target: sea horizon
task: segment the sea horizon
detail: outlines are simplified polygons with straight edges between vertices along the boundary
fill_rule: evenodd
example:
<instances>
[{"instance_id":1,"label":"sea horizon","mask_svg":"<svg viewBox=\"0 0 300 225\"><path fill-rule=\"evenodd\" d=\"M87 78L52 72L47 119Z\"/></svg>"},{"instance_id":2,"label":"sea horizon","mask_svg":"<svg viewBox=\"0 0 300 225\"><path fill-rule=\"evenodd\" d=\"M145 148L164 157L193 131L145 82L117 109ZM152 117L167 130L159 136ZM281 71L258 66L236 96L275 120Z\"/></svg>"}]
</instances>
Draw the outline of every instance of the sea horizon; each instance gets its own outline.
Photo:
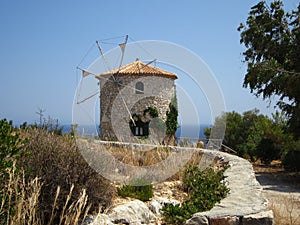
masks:
<instances>
[{"instance_id":1,"label":"sea horizon","mask_svg":"<svg viewBox=\"0 0 300 225\"><path fill-rule=\"evenodd\" d=\"M175 134L176 137L178 138L201 139L205 139L206 137L204 133L204 129L207 128L211 127L213 125L208 124L204 124L196 125L189 124L187 125L183 125L178 128ZM99 125L80 125L81 134L87 135L90 136L95 136L100 135L100 132ZM65 125L61 125L63 129L62 130L63 133L67 133L71 132L72 124L63 124Z\"/></svg>"}]
</instances>

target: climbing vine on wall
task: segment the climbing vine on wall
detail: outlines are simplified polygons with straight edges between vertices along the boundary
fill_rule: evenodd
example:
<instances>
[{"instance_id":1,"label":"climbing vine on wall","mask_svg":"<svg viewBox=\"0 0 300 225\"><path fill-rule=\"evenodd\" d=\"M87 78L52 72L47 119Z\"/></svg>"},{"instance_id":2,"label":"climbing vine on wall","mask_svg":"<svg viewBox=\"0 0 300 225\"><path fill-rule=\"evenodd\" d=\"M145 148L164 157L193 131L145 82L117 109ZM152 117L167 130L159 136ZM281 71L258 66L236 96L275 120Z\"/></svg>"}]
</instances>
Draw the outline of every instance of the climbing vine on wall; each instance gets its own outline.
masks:
<instances>
[{"instance_id":1,"label":"climbing vine on wall","mask_svg":"<svg viewBox=\"0 0 300 225\"><path fill-rule=\"evenodd\" d=\"M153 107L149 107L145 109L144 110L142 115L138 114L133 114L132 117L134 121L130 120L129 123L130 128L133 135L137 136L141 136L146 137L149 135L149 124L152 119L158 117L158 112L157 108Z\"/></svg>"},{"instance_id":2,"label":"climbing vine on wall","mask_svg":"<svg viewBox=\"0 0 300 225\"><path fill-rule=\"evenodd\" d=\"M149 114L152 118L154 118L158 117L158 112L157 108L153 107L149 107L145 109L143 113L144 115L145 116L148 112Z\"/></svg>"}]
</instances>

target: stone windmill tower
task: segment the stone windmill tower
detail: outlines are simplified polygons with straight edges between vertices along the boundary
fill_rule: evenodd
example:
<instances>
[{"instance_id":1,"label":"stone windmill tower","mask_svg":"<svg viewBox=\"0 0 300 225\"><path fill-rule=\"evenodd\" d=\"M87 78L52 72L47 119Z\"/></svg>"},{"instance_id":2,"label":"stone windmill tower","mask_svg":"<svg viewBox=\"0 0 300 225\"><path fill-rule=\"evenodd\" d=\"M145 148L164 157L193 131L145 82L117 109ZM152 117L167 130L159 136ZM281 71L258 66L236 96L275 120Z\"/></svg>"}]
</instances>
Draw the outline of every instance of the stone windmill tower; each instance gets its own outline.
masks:
<instances>
[{"instance_id":1,"label":"stone windmill tower","mask_svg":"<svg viewBox=\"0 0 300 225\"><path fill-rule=\"evenodd\" d=\"M151 124L158 121L165 122L167 119L167 113L169 110L169 106L172 100L175 96L175 85L174 81L177 79L177 75L173 73L144 63L138 59L136 61L113 70L97 75L96 78L100 80L100 137L102 140L121 141L129 141L143 137L151 137L155 132L151 131Z\"/></svg>"}]
</instances>

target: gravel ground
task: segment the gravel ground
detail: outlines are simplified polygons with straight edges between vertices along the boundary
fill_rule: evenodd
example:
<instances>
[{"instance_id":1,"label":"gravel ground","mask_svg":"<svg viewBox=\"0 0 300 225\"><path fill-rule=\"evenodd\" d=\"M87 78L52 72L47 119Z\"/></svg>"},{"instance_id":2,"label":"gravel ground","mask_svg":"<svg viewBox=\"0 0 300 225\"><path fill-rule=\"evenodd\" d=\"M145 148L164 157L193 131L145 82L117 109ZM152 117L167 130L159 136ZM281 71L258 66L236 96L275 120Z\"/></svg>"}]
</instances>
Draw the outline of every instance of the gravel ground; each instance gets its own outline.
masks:
<instances>
[{"instance_id":1,"label":"gravel ground","mask_svg":"<svg viewBox=\"0 0 300 225\"><path fill-rule=\"evenodd\" d=\"M273 210L275 219L275 224L286 225L300 225L300 173L287 173L281 168L277 166L264 166L260 165L258 166L253 166L256 174L256 178L263 188L263 192L265 196L269 201L269 207Z\"/></svg>"}]
</instances>

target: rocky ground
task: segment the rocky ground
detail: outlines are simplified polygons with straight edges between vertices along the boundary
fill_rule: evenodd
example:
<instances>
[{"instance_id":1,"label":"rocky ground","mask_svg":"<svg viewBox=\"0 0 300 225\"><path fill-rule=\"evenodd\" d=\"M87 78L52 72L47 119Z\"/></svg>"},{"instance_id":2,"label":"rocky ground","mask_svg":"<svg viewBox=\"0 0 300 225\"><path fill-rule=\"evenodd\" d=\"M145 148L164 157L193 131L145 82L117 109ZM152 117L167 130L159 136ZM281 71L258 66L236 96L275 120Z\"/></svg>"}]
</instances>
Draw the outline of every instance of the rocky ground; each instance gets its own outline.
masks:
<instances>
[{"instance_id":1,"label":"rocky ground","mask_svg":"<svg viewBox=\"0 0 300 225\"><path fill-rule=\"evenodd\" d=\"M110 209L107 209L107 214L100 214L92 216L88 216L84 224L87 225L100 225L104 224L108 225L119 224L131 224L135 225L140 224L159 225L164 224L160 209L162 208L163 203L179 204L185 199L187 198L187 194L182 191L182 182L177 180L173 181L167 181L157 184L153 185L153 196L150 201L144 202L135 199L129 198L124 198L116 196ZM128 221L133 221L129 223Z\"/></svg>"},{"instance_id":2,"label":"rocky ground","mask_svg":"<svg viewBox=\"0 0 300 225\"><path fill-rule=\"evenodd\" d=\"M275 224L286 225L296 225L300 224L300 173L291 173L285 172L278 162L274 162L272 165L268 166L260 164L256 164L253 166L255 174L257 180L263 188L263 193L265 197L269 202L269 208L273 210L275 219ZM176 201L181 202L187 197L185 193L181 191L182 183L179 181L170 181L154 185L153 189L155 198L160 198L160 197ZM124 204L124 203L129 201L132 199L117 198L114 205ZM161 221L155 221L157 222L152 224L161 224Z\"/></svg>"},{"instance_id":3,"label":"rocky ground","mask_svg":"<svg viewBox=\"0 0 300 225\"><path fill-rule=\"evenodd\" d=\"M182 191L182 182L178 180L173 180L175 181L167 181L153 185L153 197L152 199L159 201L160 199L165 201L167 200L171 203L177 204L181 203L188 197L186 193ZM123 205L134 200L135 199L128 198L124 198L116 196L117 197L113 200L113 204L112 208ZM159 224L163 224L162 217L157 215L158 214L159 214L157 211L156 215L156 221L150 224L156 225ZM146 202L146 205L150 208L152 203L153 205L153 201ZM156 211L155 209L151 211Z\"/></svg>"},{"instance_id":4,"label":"rocky ground","mask_svg":"<svg viewBox=\"0 0 300 225\"><path fill-rule=\"evenodd\" d=\"M269 202L269 207L273 210L275 219L275 224L286 225L295 225L300 224L300 173L289 173L284 171L280 166L279 162L274 162L268 166L260 164L254 165L255 174L258 181L263 188L263 192L265 196Z\"/></svg>"},{"instance_id":5,"label":"rocky ground","mask_svg":"<svg viewBox=\"0 0 300 225\"><path fill-rule=\"evenodd\" d=\"M247 160L231 155L219 152L205 150L205 154L213 154L217 157L229 163L230 167L224 172L225 181L230 189L229 195L219 203L211 210L206 212L194 214L192 218L187 221L187 224L230 224L240 224L240 222L247 224L253 224L253 222L263 224L273 224L273 213L267 207L267 202L261 191L261 187L255 177L252 165ZM154 185L154 196L150 202L144 203L138 200L119 198L117 197L114 202L113 207L103 214L99 214L95 216L90 217L87 224L97 225L104 224L110 225L117 224L147 224L155 225L162 224L160 210L165 203L178 204L187 197L182 191L180 181L176 180L171 182L165 182Z\"/></svg>"}]
</instances>

